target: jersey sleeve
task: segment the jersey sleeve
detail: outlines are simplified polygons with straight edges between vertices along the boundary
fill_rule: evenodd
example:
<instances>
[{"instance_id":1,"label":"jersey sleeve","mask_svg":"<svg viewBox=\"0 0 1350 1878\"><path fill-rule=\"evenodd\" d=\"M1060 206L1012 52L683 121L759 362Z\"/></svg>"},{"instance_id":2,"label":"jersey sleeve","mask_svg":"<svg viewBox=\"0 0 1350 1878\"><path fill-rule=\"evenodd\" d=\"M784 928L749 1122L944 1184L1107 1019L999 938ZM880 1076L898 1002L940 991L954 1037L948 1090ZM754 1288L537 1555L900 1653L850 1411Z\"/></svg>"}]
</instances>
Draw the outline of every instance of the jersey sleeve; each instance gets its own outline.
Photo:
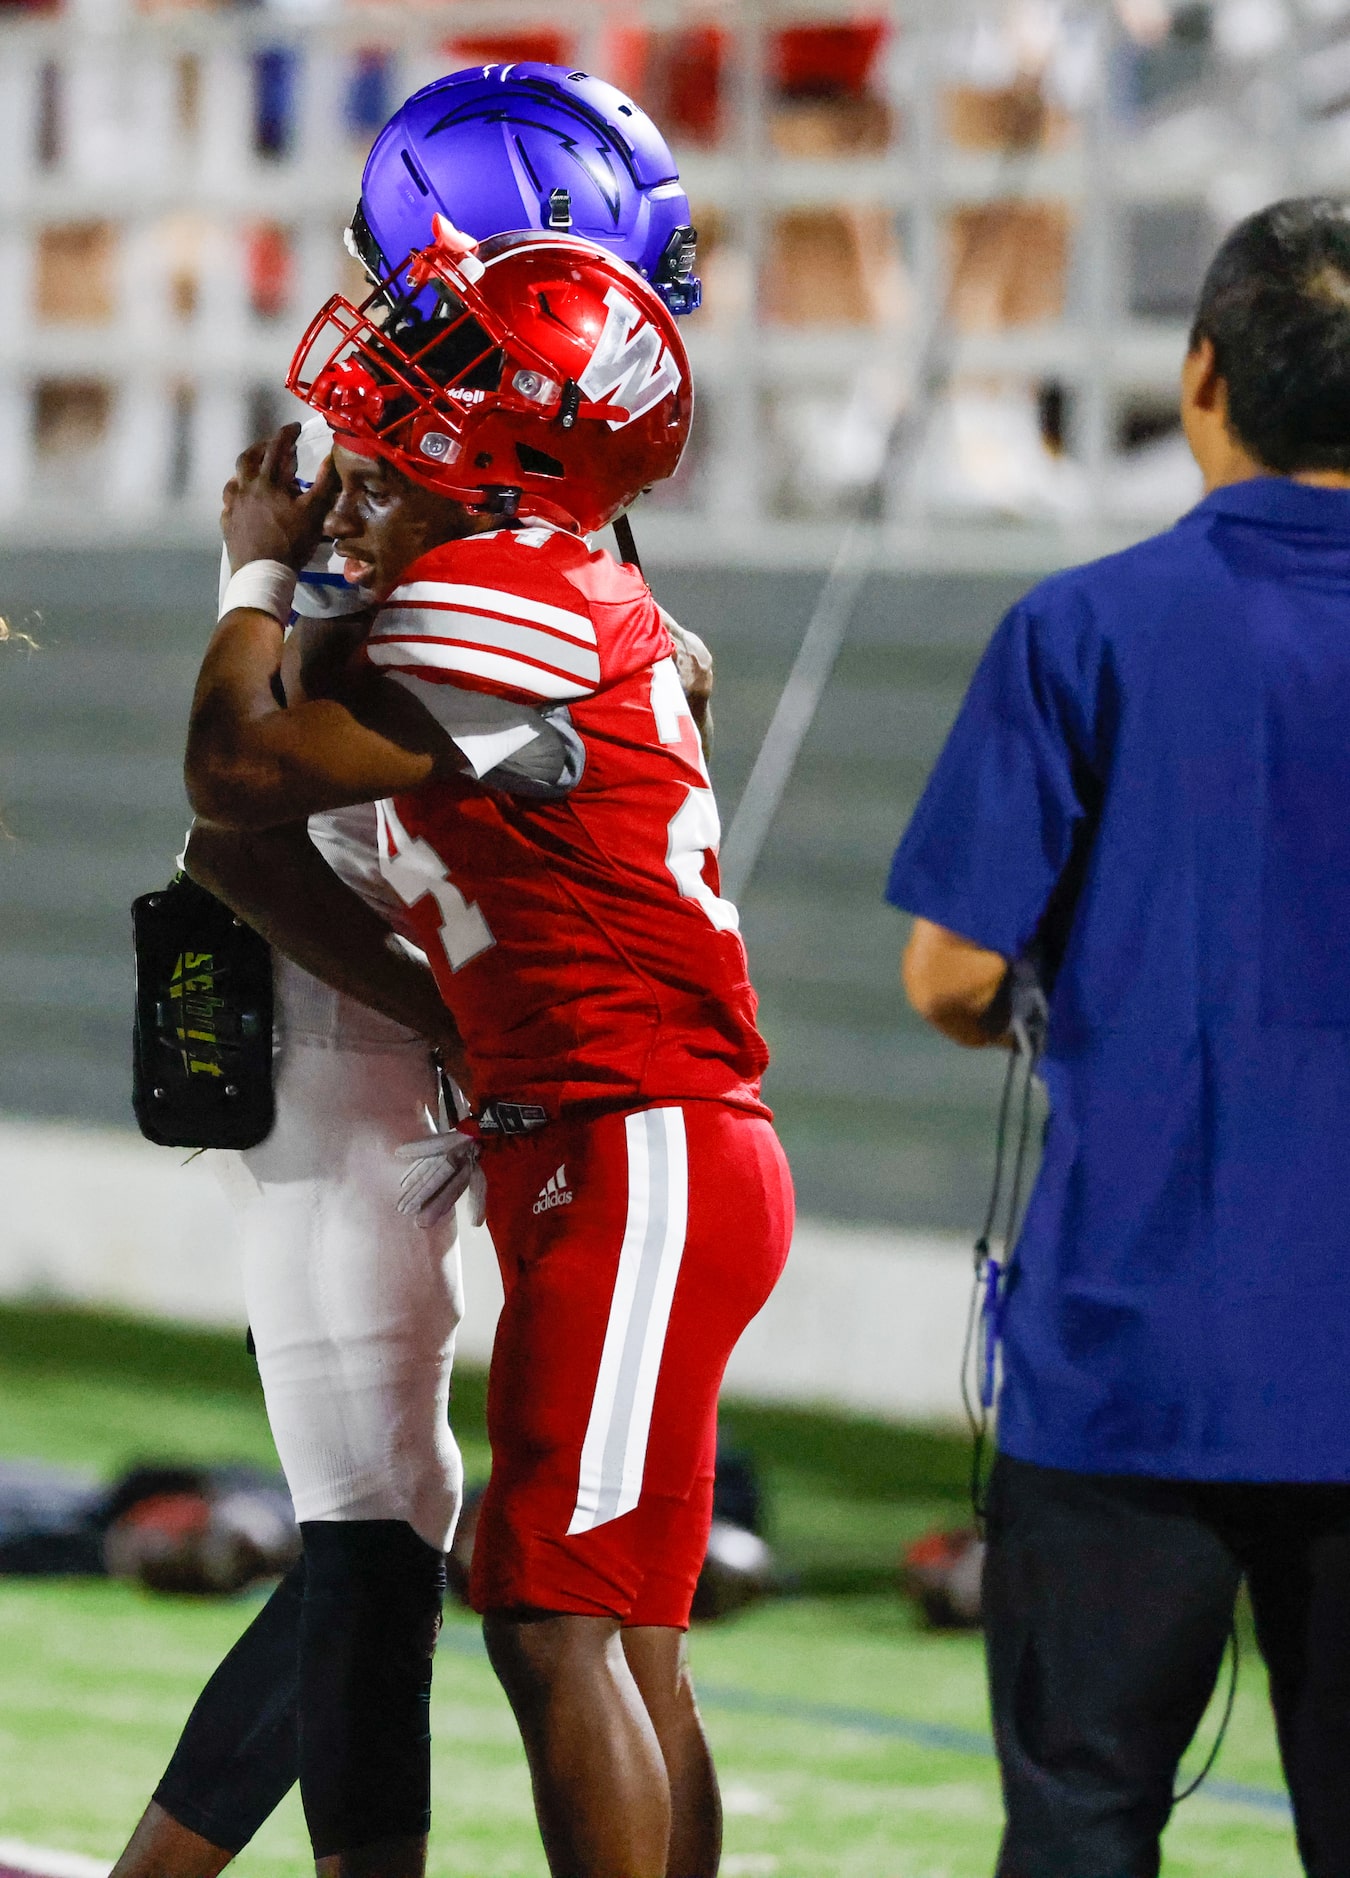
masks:
<instances>
[{"instance_id":1,"label":"jersey sleeve","mask_svg":"<svg viewBox=\"0 0 1350 1878\"><path fill-rule=\"evenodd\" d=\"M1047 619L1023 602L1004 619L981 661L943 750L893 859L885 897L896 907L917 914L1010 959L1028 949L1068 861L1091 800L1082 678L1071 644L1071 622Z\"/></svg>"},{"instance_id":2,"label":"jersey sleeve","mask_svg":"<svg viewBox=\"0 0 1350 1878\"><path fill-rule=\"evenodd\" d=\"M415 698L454 743L472 779L507 794L552 800L568 794L580 780L585 768L584 744L570 720L566 706L537 707L491 693L468 690L457 684L430 682L424 675L396 669L386 675Z\"/></svg>"},{"instance_id":3,"label":"jersey sleeve","mask_svg":"<svg viewBox=\"0 0 1350 1878\"><path fill-rule=\"evenodd\" d=\"M577 702L592 696L602 683L596 626L589 603L571 584L544 567L521 567L480 539L482 545L456 544L423 557L380 608L366 646L366 657L376 669L540 705Z\"/></svg>"},{"instance_id":4,"label":"jersey sleeve","mask_svg":"<svg viewBox=\"0 0 1350 1878\"><path fill-rule=\"evenodd\" d=\"M584 599L528 561L532 591L523 593L520 558L506 559L490 538L475 537L472 543L450 544L423 557L379 609L364 648L365 661L416 699L457 747L471 777L487 786L512 795L550 799L570 793L584 772L584 746L568 718L566 705L589 696L600 679L594 627ZM552 622L557 613L567 630Z\"/></svg>"}]
</instances>

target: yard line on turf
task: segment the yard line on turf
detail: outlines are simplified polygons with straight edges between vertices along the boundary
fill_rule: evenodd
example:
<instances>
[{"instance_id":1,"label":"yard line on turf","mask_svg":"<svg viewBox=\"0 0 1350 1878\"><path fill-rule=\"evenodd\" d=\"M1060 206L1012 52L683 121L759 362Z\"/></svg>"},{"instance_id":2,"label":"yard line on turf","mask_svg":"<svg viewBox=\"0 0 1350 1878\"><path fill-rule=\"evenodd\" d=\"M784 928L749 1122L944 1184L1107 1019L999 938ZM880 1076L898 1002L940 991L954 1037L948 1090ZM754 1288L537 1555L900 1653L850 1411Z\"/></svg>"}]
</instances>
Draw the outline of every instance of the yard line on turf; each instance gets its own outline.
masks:
<instances>
[{"instance_id":1,"label":"yard line on turf","mask_svg":"<svg viewBox=\"0 0 1350 1878\"><path fill-rule=\"evenodd\" d=\"M107 1878L112 1860L101 1860L81 1854L30 1845L18 1840L0 1839L0 1878Z\"/></svg>"},{"instance_id":2,"label":"yard line on turf","mask_svg":"<svg viewBox=\"0 0 1350 1878\"><path fill-rule=\"evenodd\" d=\"M766 1696L750 1690L700 1681L697 1686L699 1704L818 1726L829 1726L903 1741L916 1746L992 1759L994 1755L993 1739L982 1731L912 1719L869 1709ZM1288 1815L1291 1809L1286 1793L1251 1784L1209 1777L1198 1791L1197 1797ZM441 1646L463 1655L486 1656L481 1634L449 1626L441 1633Z\"/></svg>"},{"instance_id":3,"label":"yard line on turf","mask_svg":"<svg viewBox=\"0 0 1350 1878\"><path fill-rule=\"evenodd\" d=\"M993 1739L979 1731L942 1724L934 1724L860 1708L760 1696L754 1692L699 1681L698 1698L705 1705L830 1726L907 1741L916 1746L994 1758ZM1288 1814L1291 1808L1285 1793L1245 1783L1210 1778L1197 1792L1211 1799Z\"/></svg>"}]
</instances>

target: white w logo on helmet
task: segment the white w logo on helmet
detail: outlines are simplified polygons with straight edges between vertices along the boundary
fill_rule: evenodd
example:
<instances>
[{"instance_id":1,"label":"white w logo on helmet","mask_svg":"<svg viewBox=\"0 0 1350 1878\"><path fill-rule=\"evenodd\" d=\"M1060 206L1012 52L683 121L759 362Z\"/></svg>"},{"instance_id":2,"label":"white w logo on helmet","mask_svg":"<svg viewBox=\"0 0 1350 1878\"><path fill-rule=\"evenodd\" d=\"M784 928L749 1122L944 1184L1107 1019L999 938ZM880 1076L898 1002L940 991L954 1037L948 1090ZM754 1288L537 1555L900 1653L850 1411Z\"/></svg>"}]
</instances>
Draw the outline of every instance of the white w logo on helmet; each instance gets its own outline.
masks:
<instances>
[{"instance_id":1,"label":"white w logo on helmet","mask_svg":"<svg viewBox=\"0 0 1350 1878\"><path fill-rule=\"evenodd\" d=\"M622 293L612 286L606 293L607 319L590 361L577 383L588 400L601 404L610 398L626 414L607 420L612 430L624 427L680 388L680 371L672 355L664 348L659 332Z\"/></svg>"}]
</instances>

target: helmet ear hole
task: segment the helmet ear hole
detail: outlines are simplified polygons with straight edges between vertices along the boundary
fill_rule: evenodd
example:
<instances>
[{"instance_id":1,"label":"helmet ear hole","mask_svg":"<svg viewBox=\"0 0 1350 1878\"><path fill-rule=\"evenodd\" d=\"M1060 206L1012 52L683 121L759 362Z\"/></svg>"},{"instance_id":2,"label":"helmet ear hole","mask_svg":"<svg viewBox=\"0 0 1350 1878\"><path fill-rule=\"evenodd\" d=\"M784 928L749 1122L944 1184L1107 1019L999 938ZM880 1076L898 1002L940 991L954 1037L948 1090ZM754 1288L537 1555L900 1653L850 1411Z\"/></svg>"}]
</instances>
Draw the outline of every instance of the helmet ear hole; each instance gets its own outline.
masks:
<instances>
[{"instance_id":1,"label":"helmet ear hole","mask_svg":"<svg viewBox=\"0 0 1350 1878\"><path fill-rule=\"evenodd\" d=\"M548 453L522 442L515 442L515 452L520 469L528 474L557 478L562 478L566 473L564 464Z\"/></svg>"}]
</instances>

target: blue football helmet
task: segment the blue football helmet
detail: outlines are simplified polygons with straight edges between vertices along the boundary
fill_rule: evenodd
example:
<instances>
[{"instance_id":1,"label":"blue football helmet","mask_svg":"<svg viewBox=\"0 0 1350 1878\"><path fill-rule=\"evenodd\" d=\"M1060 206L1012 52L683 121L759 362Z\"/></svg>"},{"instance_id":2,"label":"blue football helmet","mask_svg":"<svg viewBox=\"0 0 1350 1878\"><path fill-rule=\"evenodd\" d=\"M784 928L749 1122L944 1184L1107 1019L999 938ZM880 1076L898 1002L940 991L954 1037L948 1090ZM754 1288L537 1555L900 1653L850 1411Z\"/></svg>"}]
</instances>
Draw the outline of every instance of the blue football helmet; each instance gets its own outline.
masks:
<instances>
[{"instance_id":1,"label":"blue football helmet","mask_svg":"<svg viewBox=\"0 0 1350 1878\"><path fill-rule=\"evenodd\" d=\"M348 236L349 247L376 281L387 278L405 257L428 246L436 213L480 242L498 234L533 229L577 235L603 246L648 279L672 313L691 313L701 302L701 283L693 272L696 236L671 152L650 118L617 88L585 73L546 63L522 62L474 67L440 79L409 97L380 133L365 165L360 202Z\"/></svg>"}]
</instances>

